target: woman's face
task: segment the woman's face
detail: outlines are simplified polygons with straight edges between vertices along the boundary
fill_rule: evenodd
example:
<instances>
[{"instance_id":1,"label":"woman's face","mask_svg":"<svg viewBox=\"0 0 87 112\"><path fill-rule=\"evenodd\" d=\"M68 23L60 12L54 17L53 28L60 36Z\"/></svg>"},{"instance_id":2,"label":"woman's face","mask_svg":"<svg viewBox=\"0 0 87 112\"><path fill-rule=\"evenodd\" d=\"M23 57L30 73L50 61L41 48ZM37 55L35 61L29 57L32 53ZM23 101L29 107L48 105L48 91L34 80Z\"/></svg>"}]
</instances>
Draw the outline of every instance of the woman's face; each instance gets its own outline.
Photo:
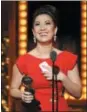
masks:
<instances>
[{"instance_id":1,"label":"woman's face","mask_svg":"<svg viewBox=\"0 0 87 112\"><path fill-rule=\"evenodd\" d=\"M55 27L55 25L52 19L49 15L45 14L40 14L42 15L38 15L35 20L33 25L33 29L32 29L34 37L38 40L36 41L43 42L48 42L53 40L54 34L55 36L57 31L57 27Z\"/></svg>"}]
</instances>

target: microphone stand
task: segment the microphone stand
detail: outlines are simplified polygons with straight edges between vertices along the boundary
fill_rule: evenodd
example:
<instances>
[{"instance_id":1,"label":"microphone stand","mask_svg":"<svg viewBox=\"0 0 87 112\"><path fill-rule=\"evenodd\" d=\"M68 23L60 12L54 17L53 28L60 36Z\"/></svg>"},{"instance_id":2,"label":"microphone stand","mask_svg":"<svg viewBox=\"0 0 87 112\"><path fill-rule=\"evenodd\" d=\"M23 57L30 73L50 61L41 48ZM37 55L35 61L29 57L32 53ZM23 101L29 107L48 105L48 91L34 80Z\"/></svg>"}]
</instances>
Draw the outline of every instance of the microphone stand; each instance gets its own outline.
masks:
<instances>
[{"instance_id":1,"label":"microphone stand","mask_svg":"<svg viewBox=\"0 0 87 112\"><path fill-rule=\"evenodd\" d=\"M52 67L52 112L54 112L54 61L51 62L53 62Z\"/></svg>"},{"instance_id":2,"label":"microphone stand","mask_svg":"<svg viewBox=\"0 0 87 112\"><path fill-rule=\"evenodd\" d=\"M56 61L57 53L54 51L53 50L50 54L50 57L52 61L52 112L54 112L54 89L56 86L56 101L57 99L56 106L56 112L58 112L58 91L57 80L57 76L59 68L53 64L56 64L54 62Z\"/></svg>"},{"instance_id":3,"label":"microphone stand","mask_svg":"<svg viewBox=\"0 0 87 112\"><path fill-rule=\"evenodd\" d=\"M54 71L55 81L56 93L56 112L58 112L58 88L57 81L58 83L57 79L57 76L59 72L59 67L55 66L54 66Z\"/></svg>"},{"instance_id":4,"label":"microphone stand","mask_svg":"<svg viewBox=\"0 0 87 112\"><path fill-rule=\"evenodd\" d=\"M55 108L54 110L54 89L56 86L56 112L58 112L58 90L57 79L57 75L59 72L59 68L58 67L54 65L54 61L53 60L52 73L52 112L54 112Z\"/></svg>"},{"instance_id":5,"label":"microphone stand","mask_svg":"<svg viewBox=\"0 0 87 112\"><path fill-rule=\"evenodd\" d=\"M58 92L57 79L57 75L55 73L55 80L56 92L56 112L58 112Z\"/></svg>"}]
</instances>

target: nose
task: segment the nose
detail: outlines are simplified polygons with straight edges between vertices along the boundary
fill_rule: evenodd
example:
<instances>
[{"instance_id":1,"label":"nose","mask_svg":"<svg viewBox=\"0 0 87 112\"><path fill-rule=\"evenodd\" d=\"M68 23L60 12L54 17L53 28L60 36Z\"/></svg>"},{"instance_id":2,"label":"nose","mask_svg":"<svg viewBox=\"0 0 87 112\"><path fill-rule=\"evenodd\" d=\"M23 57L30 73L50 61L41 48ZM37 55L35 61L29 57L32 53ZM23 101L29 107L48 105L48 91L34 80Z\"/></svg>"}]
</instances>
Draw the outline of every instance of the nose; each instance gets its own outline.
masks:
<instances>
[{"instance_id":1,"label":"nose","mask_svg":"<svg viewBox=\"0 0 87 112\"><path fill-rule=\"evenodd\" d=\"M42 30L46 29L45 28L45 25L41 25L40 28Z\"/></svg>"}]
</instances>

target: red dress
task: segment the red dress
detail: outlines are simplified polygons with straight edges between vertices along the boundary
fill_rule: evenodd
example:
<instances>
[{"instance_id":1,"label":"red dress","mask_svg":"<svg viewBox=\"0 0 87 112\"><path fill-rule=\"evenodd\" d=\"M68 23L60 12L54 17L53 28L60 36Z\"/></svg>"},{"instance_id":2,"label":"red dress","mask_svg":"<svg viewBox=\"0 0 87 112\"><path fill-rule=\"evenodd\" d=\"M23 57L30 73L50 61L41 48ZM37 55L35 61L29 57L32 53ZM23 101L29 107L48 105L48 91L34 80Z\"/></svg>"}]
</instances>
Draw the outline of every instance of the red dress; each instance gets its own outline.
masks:
<instances>
[{"instance_id":1,"label":"red dress","mask_svg":"<svg viewBox=\"0 0 87 112\"><path fill-rule=\"evenodd\" d=\"M44 61L45 61L50 65L52 65L52 62L50 58L43 59L35 57L29 54L25 54L25 55L19 57L16 63L19 70L22 74L28 74L33 80L33 87L35 90L35 95L36 99L40 101L42 110L43 112L47 112L52 111L52 102L51 100L52 96L52 92L51 81L48 81L43 75L43 73L41 73L41 69L39 68L39 64ZM67 51L64 51L58 55L57 54L57 58L55 62L55 65L59 67L61 71L65 73L65 75L67 75L67 71L73 69L74 65L76 64L77 56ZM58 82L58 94L59 92L58 97L58 111L64 112L62 111L68 111L68 106L67 102L61 94L63 86L61 82Z\"/></svg>"}]
</instances>

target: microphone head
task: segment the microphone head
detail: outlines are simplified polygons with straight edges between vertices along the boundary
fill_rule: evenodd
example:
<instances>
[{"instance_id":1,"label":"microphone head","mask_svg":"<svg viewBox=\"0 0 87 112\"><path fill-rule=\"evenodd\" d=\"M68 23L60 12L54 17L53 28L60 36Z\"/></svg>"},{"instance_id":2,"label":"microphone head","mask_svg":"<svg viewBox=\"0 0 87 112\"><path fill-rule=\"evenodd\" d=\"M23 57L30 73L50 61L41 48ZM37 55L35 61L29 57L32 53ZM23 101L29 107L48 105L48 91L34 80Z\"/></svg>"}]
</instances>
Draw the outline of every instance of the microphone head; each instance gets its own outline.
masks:
<instances>
[{"instance_id":1,"label":"microphone head","mask_svg":"<svg viewBox=\"0 0 87 112\"><path fill-rule=\"evenodd\" d=\"M56 60L57 54L55 51L51 51L50 56L51 60L54 62Z\"/></svg>"}]
</instances>

